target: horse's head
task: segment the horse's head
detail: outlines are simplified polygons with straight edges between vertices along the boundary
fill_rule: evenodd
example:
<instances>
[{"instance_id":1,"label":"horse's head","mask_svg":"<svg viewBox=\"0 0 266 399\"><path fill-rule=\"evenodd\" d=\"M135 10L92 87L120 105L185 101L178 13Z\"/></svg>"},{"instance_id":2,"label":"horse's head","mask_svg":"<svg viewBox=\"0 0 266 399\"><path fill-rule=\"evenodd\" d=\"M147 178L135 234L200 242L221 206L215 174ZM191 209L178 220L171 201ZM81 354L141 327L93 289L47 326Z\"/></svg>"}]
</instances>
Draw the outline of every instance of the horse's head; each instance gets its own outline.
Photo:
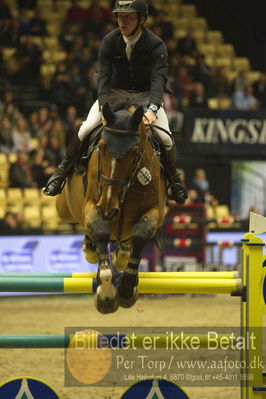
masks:
<instances>
[{"instance_id":1,"label":"horse's head","mask_svg":"<svg viewBox=\"0 0 266 399\"><path fill-rule=\"evenodd\" d=\"M120 204L123 200L127 189L127 185L131 183L131 179L140 157L140 151L139 147L140 139L140 126L143 116L143 108L139 107L133 113L125 110L113 112L106 103L101 110L106 121L106 125L103 130L102 138L99 143L99 171L101 194L97 207L98 212L102 218L112 221L120 215Z\"/></svg>"}]
</instances>

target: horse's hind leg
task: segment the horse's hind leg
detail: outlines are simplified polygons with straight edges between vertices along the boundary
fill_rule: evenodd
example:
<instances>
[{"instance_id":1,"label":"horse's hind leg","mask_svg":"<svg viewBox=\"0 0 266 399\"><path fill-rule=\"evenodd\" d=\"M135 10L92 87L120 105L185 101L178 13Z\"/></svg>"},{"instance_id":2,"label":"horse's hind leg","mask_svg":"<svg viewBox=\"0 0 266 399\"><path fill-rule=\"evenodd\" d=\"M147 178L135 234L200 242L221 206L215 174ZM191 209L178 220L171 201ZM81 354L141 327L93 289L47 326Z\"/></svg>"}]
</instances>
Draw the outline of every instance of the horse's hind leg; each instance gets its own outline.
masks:
<instances>
[{"instance_id":1,"label":"horse's hind leg","mask_svg":"<svg viewBox=\"0 0 266 399\"><path fill-rule=\"evenodd\" d=\"M151 215L143 217L141 221L134 226L132 233L132 239L131 237L132 247L131 252L128 264L125 270L120 277L119 282L117 288L119 303L122 307L132 307L137 300L138 296L137 286L138 284L138 269L143 248L150 239L154 233L157 219L153 213Z\"/></svg>"},{"instance_id":2,"label":"horse's hind leg","mask_svg":"<svg viewBox=\"0 0 266 399\"><path fill-rule=\"evenodd\" d=\"M82 249L85 255L86 260L90 263L95 264L98 262L98 256L95 244L86 234L82 244Z\"/></svg>"},{"instance_id":3,"label":"horse's hind leg","mask_svg":"<svg viewBox=\"0 0 266 399\"><path fill-rule=\"evenodd\" d=\"M109 260L108 245L110 237L110 227L108 223L100 219L98 219L92 223L88 226L88 230L92 239L95 243L98 253L99 264L97 274L97 279L98 285L97 290L95 296L95 304L98 310L102 313L111 313L116 311L119 306L118 302L116 289L113 283L114 281L114 277L112 269Z\"/></svg>"}]
</instances>

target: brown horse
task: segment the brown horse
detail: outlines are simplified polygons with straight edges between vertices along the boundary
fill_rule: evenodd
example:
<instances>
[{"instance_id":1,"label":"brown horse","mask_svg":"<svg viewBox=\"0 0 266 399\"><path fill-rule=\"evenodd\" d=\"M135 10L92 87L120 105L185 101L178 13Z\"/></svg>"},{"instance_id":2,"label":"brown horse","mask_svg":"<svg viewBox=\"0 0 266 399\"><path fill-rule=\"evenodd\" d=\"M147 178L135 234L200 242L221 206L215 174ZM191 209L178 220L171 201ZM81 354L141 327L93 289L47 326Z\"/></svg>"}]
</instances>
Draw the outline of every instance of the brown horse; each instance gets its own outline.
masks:
<instances>
[{"instance_id":1,"label":"brown horse","mask_svg":"<svg viewBox=\"0 0 266 399\"><path fill-rule=\"evenodd\" d=\"M107 103L103 108L103 115L106 121L101 138L91 156L87 170L87 188L84 196L83 189L82 177L74 174L67 178L67 182L62 192L57 198L56 204L59 217L65 221L79 223L84 227L85 233L83 248L87 260L91 263L98 263L97 281L98 285L95 297L96 308L103 313L115 312L119 306L126 307L132 306L137 301L138 269L143 248L156 233L163 221L165 214L166 190L166 182L160 168L160 152L152 145L150 135L145 128L143 121L143 107L136 108L132 107L127 111L112 112ZM124 271L120 274L118 285L114 286L114 273L113 268ZM116 244L116 249L113 253L111 263L107 245L111 242Z\"/></svg>"}]
</instances>

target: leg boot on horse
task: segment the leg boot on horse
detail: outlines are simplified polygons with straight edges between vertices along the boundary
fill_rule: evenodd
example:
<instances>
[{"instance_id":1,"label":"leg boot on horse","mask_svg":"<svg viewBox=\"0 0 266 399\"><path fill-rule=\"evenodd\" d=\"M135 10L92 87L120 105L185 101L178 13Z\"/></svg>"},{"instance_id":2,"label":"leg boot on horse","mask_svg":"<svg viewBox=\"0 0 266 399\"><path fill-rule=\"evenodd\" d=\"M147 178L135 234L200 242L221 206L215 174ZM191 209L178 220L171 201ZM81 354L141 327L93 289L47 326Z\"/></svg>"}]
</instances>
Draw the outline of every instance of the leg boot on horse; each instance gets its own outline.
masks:
<instances>
[{"instance_id":1,"label":"leg boot on horse","mask_svg":"<svg viewBox=\"0 0 266 399\"><path fill-rule=\"evenodd\" d=\"M109 257L108 245L110 238L110 226L108 222L104 221L98 217L94 222L87 227L91 237L94 241L98 252L98 256L99 262L97 273L97 282L98 284L95 296L95 305L98 311L104 314L114 312L118 309L119 305L117 295L117 291L114 285L114 273L112 268L110 264Z\"/></svg>"},{"instance_id":2,"label":"leg boot on horse","mask_svg":"<svg viewBox=\"0 0 266 399\"><path fill-rule=\"evenodd\" d=\"M141 257L141 254L144 247L150 239L152 235L153 230L148 218L144 217L141 221L134 226L131 239L132 243L132 247L130 256L127 267L121 275L118 283L117 290L119 305L126 308L133 306L137 300L138 296L137 286L138 284L138 269Z\"/></svg>"},{"instance_id":3,"label":"leg boot on horse","mask_svg":"<svg viewBox=\"0 0 266 399\"><path fill-rule=\"evenodd\" d=\"M44 193L48 196L55 196L61 192L64 185L65 180L69 174L74 164L78 158L80 152L81 142L76 134L76 136L73 139L69 146L68 146L65 159L61 163L57 168L54 174L50 178L47 183L46 187L44 189Z\"/></svg>"}]
</instances>

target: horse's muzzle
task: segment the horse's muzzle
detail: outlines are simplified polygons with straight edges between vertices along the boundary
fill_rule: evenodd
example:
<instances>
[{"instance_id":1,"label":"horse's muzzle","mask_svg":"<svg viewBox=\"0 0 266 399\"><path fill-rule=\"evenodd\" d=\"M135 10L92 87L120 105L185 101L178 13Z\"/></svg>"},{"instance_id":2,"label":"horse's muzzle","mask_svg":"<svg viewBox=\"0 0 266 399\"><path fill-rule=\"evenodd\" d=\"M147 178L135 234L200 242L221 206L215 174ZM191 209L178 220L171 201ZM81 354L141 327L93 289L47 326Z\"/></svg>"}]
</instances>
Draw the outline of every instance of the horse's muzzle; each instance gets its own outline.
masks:
<instances>
[{"instance_id":1,"label":"horse's muzzle","mask_svg":"<svg viewBox=\"0 0 266 399\"><path fill-rule=\"evenodd\" d=\"M115 220L120 214L120 210L117 208L113 208L108 211L108 213L105 213L102 207L98 205L97 204L96 208L99 215L103 220L111 221L111 222Z\"/></svg>"}]
</instances>

